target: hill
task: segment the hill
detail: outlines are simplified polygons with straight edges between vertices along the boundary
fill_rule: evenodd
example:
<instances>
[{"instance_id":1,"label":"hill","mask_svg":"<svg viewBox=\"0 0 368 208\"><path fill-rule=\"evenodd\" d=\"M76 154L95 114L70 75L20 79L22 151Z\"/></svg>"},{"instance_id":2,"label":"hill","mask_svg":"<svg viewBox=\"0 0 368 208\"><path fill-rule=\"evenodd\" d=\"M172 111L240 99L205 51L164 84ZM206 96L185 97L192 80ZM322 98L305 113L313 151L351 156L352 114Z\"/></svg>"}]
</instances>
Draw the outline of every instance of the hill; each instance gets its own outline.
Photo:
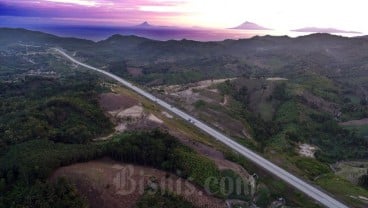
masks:
<instances>
[{"instance_id":1,"label":"hill","mask_svg":"<svg viewBox=\"0 0 368 208\"><path fill-rule=\"evenodd\" d=\"M284 76L291 77L307 71L330 77L343 78L349 76L350 79L363 77L367 75L366 67L368 63L366 56L368 49L368 40L364 38L348 38L326 34L315 34L294 38L283 36L278 37L270 36L258 36L249 39L233 40L227 40L219 42L201 42L184 40L178 41L157 41L135 36L114 35L105 40L97 42L72 38L63 38L48 34L20 29L8 29L2 28L0 32L1 48L5 49L17 45L18 43L40 45L47 47L61 47L71 51L75 51L76 55L97 66L109 66L113 68L116 65L140 68L145 76L131 77L136 81L144 84L181 83L196 81L203 79L245 75L250 76ZM120 67L120 74L130 75L125 69Z\"/></svg>"},{"instance_id":2,"label":"hill","mask_svg":"<svg viewBox=\"0 0 368 208\"><path fill-rule=\"evenodd\" d=\"M18 43L32 44L45 46L50 45L56 46L57 45L65 47L85 47L94 43L93 41L81 39L73 38L63 38L50 34L34 31L23 29L4 28L0 28L0 47L4 47Z\"/></svg>"}]
</instances>

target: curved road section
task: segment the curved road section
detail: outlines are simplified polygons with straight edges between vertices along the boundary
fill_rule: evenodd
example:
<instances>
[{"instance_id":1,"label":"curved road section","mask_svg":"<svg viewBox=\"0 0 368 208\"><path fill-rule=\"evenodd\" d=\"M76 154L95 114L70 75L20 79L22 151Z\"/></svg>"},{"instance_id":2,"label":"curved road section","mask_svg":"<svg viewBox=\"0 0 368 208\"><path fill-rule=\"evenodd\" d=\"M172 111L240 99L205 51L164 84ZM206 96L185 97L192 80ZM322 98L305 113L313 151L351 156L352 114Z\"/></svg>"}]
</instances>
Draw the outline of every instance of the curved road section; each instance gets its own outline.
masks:
<instances>
[{"instance_id":1,"label":"curved road section","mask_svg":"<svg viewBox=\"0 0 368 208\"><path fill-rule=\"evenodd\" d=\"M332 208L349 208L346 205L333 198L327 194L315 187L298 178L285 170L274 164L264 158L251 150L239 144L223 134L188 114L145 91L135 86L131 83L115 75L105 71L88 65L80 62L67 54L63 51L59 49L53 49L57 52L76 64L103 74L115 80L130 89L152 101L165 108L183 119L188 121L195 126L213 137L239 153L251 161L288 183L294 187L307 195L321 204L327 207Z\"/></svg>"}]
</instances>

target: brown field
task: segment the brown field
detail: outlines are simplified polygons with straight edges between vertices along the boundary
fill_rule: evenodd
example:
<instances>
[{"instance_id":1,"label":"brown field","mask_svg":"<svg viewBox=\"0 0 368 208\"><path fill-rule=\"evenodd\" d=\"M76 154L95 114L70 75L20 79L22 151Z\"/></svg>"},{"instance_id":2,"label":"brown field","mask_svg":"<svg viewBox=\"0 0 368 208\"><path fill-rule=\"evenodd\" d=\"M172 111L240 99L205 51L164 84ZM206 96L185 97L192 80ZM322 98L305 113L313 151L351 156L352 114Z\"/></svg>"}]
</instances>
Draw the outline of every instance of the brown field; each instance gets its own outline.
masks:
<instances>
[{"instance_id":1,"label":"brown field","mask_svg":"<svg viewBox=\"0 0 368 208\"><path fill-rule=\"evenodd\" d=\"M104 93L99 96L99 103L103 110L106 111L113 111L118 110L123 108L124 109L129 108L133 106L138 104L138 101L134 99L129 96L125 96L121 94L109 93Z\"/></svg>"},{"instance_id":2,"label":"brown field","mask_svg":"<svg viewBox=\"0 0 368 208\"><path fill-rule=\"evenodd\" d=\"M127 69L128 73L135 77L138 76L144 75L143 74L143 73L141 68L129 67Z\"/></svg>"},{"instance_id":3,"label":"brown field","mask_svg":"<svg viewBox=\"0 0 368 208\"><path fill-rule=\"evenodd\" d=\"M345 126L359 126L368 125L368 118L363 118L365 119L357 120L353 120L341 123L340 124L340 125Z\"/></svg>"},{"instance_id":4,"label":"brown field","mask_svg":"<svg viewBox=\"0 0 368 208\"><path fill-rule=\"evenodd\" d=\"M49 179L54 182L58 177L65 177L75 183L80 193L88 199L91 208L97 208L134 207L136 203L144 193L146 188L160 187L161 189L169 191L183 197L186 200L192 203L197 207L210 208L222 208L226 207L225 201L206 194L206 192L189 182L172 174L152 168L140 166L124 164L104 157L104 159L71 165L57 169Z\"/></svg>"}]
</instances>

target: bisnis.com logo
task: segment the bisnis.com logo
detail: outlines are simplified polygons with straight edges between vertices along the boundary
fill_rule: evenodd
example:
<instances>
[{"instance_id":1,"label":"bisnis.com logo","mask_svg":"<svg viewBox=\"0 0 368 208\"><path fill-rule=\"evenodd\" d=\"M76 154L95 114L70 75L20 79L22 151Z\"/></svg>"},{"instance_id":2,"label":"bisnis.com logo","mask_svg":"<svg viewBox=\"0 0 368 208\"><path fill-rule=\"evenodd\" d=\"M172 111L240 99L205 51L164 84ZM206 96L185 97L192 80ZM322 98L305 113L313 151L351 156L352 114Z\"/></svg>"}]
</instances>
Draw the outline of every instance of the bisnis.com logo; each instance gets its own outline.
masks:
<instances>
[{"instance_id":1,"label":"bisnis.com logo","mask_svg":"<svg viewBox=\"0 0 368 208\"><path fill-rule=\"evenodd\" d=\"M164 176L158 177L148 173L146 173L141 169L136 168L132 165L127 165L118 170L113 178L113 182L116 193L120 195L129 195L136 193L143 194L147 192L152 194L156 194L161 190L166 190L181 195L203 195L203 194L224 196L233 195L242 196L248 196L252 194L255 184L253 177L248 178L232 177L209 177L205 179L200 188L196 185L196 181L192 178L182 178L168 174Z\"/></svg>"}]
</instances>

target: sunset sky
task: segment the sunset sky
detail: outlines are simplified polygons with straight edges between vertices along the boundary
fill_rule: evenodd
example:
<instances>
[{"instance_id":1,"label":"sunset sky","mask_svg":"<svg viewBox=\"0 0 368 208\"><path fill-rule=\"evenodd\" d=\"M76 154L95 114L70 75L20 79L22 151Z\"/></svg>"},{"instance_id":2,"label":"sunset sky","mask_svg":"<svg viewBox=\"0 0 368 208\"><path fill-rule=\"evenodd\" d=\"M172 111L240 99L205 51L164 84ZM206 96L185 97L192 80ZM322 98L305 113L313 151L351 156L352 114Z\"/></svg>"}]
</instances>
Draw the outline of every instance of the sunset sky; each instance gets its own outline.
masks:
<instances>
[{"instance_id":1,"label":"sunset sky","mask_svg":"<svg viewBox=\"0 0 368 208\"><path fill-rule=\"evenodd\" d=\"M251 21L266 27L278 30L288 30L307 26L324 27L331 27L368 33L366 1L362 0L260 0L0 0L0 26L7 25L21 26L36 24L98 25L133 25L148 20L151 24L173 26L198 26L216 28L226 28L235 26L245 21Z\"/></svg>"}]
</instances>

